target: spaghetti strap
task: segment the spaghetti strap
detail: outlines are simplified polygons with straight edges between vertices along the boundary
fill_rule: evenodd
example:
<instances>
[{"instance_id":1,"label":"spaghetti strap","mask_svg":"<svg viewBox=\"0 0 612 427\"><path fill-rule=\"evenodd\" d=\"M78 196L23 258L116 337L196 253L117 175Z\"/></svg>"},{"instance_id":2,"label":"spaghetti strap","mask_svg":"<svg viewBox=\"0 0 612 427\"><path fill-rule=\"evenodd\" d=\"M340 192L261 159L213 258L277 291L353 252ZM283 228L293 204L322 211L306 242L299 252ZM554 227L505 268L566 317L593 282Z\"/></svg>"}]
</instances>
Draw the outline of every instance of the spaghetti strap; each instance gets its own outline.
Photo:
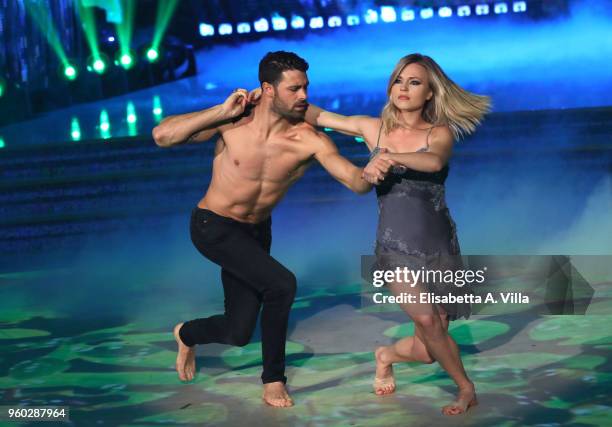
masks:
<instances>
[{"instance_id":1,"label":"spaghetti strap","mask_svg":"<svg viewBox=\"0 0 612 427\"><path fill-rule=\"evenodd\" d=\"M381 126L380 126L378 135L377 140L376 149L380 148L379 147L380 138L383 125L382 119L381 121Z\"/></svg>"},{"instance_id":2,"label":"spaghetti strap","mask_svg":"<svg viewBox=\"0 0 612 427\"><path fill-rule=\"evenodd\" d=\"M426 136L426 146L425 148L427 152L429 149L429 138L434 127L433 125L432 127L430 127Z\"/></svg>"}]
</instances>

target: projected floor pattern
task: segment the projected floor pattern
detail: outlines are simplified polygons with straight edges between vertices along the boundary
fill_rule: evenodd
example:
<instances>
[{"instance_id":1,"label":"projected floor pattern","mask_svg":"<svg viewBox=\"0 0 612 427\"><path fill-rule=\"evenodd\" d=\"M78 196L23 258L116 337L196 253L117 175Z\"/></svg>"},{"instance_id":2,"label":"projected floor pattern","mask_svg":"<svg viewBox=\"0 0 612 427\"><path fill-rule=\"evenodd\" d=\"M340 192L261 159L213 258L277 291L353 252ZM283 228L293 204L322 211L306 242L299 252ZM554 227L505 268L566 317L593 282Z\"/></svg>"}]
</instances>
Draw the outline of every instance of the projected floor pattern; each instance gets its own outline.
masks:
<instances>
[{"instance_id":1,"label":"projected floor pattern","mask_svg":"<svg viewBox=\"0 0 612 427\"><path fill-rule=\"evenodd\" d=\"M373 348L410 333L413 328L399 311L375 312L372 307L361 309L359 283L342 287L310 289L299 295L294 305L287 352L289 385L297 406L283 411L265 407L260 400L260 343L258 338L242 349L213 345L198 349L198 376L190 383L180 383L174 370L175 346L169 331L172 324L141 322L106 321L102 312L89 322L63 317L60 306L36 311L2 309L1 314L0 351L3 370L0 380L2 404L70 406L72 425L238 425L249 419L249 425L357 425L362 426L443 424L456 422L440 416L440 408L453 397L454 385L438 365L405 364L396 366L397 394L381 398L373 394L370 386L374 370ZM480 404L463 418L464 425L605 425L610 415L609 389L612 384L610 351L612 343L609 327L612 316L604 315L538 317L518 314L501 316L480 316L451 323L451 333L461 347L465 366L477 386ZM590 312L604 312L609 303L601 300L592 304ZM605 286L599 288L599 296L612 296ZM26 285L33 275L14 278Z\"/></svg>"}]
</instances>

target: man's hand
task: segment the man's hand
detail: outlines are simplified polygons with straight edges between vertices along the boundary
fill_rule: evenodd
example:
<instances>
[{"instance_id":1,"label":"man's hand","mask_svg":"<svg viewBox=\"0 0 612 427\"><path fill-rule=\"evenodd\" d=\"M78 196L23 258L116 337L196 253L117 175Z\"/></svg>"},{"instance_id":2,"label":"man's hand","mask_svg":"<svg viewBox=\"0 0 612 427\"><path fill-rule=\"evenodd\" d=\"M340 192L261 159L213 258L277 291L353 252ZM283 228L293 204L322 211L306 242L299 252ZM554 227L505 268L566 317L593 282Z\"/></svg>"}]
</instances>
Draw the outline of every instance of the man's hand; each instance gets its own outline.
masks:
<instances>
[{"instance_id":1,"label":"man's hand","mask_svg":"<svg viewBox=\"0 0 612 427\"><path fill-rule=\"evenodd\" d=\"M374 185L380 184L387 175L392 167L398 163L391 158L386 149L381 149L380 153L375 156L364 168L362 176L364 180Z\"/></svg>"},{"instance_id":2,"label":"man's hand","mask_svg":"<svg viewBox=\"0 0 612 427\"><path fill-rule=\"evenodd\" d=\"M222 110L222 114L228 119L234 118L240 115L244 112L248 102L248 94L246 89L235 89L230 95L223 103L221 106Z\"/></svg>"}]
</instances>

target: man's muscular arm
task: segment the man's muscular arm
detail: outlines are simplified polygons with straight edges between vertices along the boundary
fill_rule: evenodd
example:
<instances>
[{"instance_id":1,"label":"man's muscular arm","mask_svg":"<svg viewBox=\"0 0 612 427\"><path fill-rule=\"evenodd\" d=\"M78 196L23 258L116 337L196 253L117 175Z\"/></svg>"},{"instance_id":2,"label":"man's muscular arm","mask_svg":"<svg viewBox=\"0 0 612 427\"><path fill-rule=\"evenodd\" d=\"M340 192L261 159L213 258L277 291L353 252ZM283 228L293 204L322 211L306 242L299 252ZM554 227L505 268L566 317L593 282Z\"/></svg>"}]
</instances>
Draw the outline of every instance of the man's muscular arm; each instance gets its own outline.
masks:
<instances>
[{"instance_id":1,"label":"man's muscular arm","mask_svg":"<svg viewBox=\"0 0 612 427\"><path fill-rule=\"evenodd\" d=\"M362 178L363 169L356 166L340 154L336 146L327 135L321 132L313 132L313 142L316 148L314 155L321 165L337 180L356 193L361 194L365 194L371 190L372 185Z\"/></svg>"},{"instance_id":2,"label":"man's muscular arm","mask_svg":"<svg viewBox=\"0 0 612 427\"><path fill-rule=\"evenodd\" d=\"M219 127L230 122L232 118L236 117L243 113L248 102L246 89L239 89L231 94L223 103L201 111L179 115L167 117L157 126L153 129L152 133L156 144L161 147L168 147L183 143L203 142L209 139L219 131Z\"/></svg>"}]
</instances>

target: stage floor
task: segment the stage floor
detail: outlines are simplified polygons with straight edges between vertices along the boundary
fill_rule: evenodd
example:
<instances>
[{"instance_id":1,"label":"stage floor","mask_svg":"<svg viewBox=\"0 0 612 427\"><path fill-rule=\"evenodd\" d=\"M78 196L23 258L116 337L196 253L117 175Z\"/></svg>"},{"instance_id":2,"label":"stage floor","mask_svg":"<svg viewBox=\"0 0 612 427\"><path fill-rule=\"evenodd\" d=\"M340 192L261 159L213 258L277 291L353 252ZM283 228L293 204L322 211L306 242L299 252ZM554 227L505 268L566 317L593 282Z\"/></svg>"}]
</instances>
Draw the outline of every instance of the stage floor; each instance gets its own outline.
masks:
<instances>
[{"instance_id":1,"label":"stage floor","mask_svg":"<svg viewBox=\"0 0 612 427\"><path fill-rule=\"evenodd\" d=\"M382 398L373 394L371 384L375 370L373 350L412 332L412 325L398 308L384 311L363 304L356 259L344 260L313 209L301 208L303 218L313 215L301 232L290 233L295 212L286 206L280 211L274 226L276 255L299 277L298 294L291 314L287 350L289 388L297 404L291 409L273 409L261 403L261 364L259 327L251 343L244 348L210 345L198 348L197 377L190 383L180 383L174 368L176 346L170 331L175 323L220 312L223 305L218 269L192 249L185 230L146 237L127 231L112 237L99 236L72 258L68 267L1 274L0 295L0 393L2 405L49 405L70 407L71 425L153 426L200 425L276 425L306 426L477 425L487 426L560 425L608 425L612 411L610 393L612 382L610 316L612 282L591 283L596 291L586 315L544 316L522 313L483 316L452 322L450 330L460 347L466 369L476 385L480 404L464 415L448 420L439 409L453 398L454 384L437 364L396 364L397 393ZM335 239L345 242L351 225L341 226L341 208L325 205L323 211L334 212ZM311 247L301 246L315 226L321 229ZM348 201L343 208L355 210Z\"/></svg>"}]
</instances>

